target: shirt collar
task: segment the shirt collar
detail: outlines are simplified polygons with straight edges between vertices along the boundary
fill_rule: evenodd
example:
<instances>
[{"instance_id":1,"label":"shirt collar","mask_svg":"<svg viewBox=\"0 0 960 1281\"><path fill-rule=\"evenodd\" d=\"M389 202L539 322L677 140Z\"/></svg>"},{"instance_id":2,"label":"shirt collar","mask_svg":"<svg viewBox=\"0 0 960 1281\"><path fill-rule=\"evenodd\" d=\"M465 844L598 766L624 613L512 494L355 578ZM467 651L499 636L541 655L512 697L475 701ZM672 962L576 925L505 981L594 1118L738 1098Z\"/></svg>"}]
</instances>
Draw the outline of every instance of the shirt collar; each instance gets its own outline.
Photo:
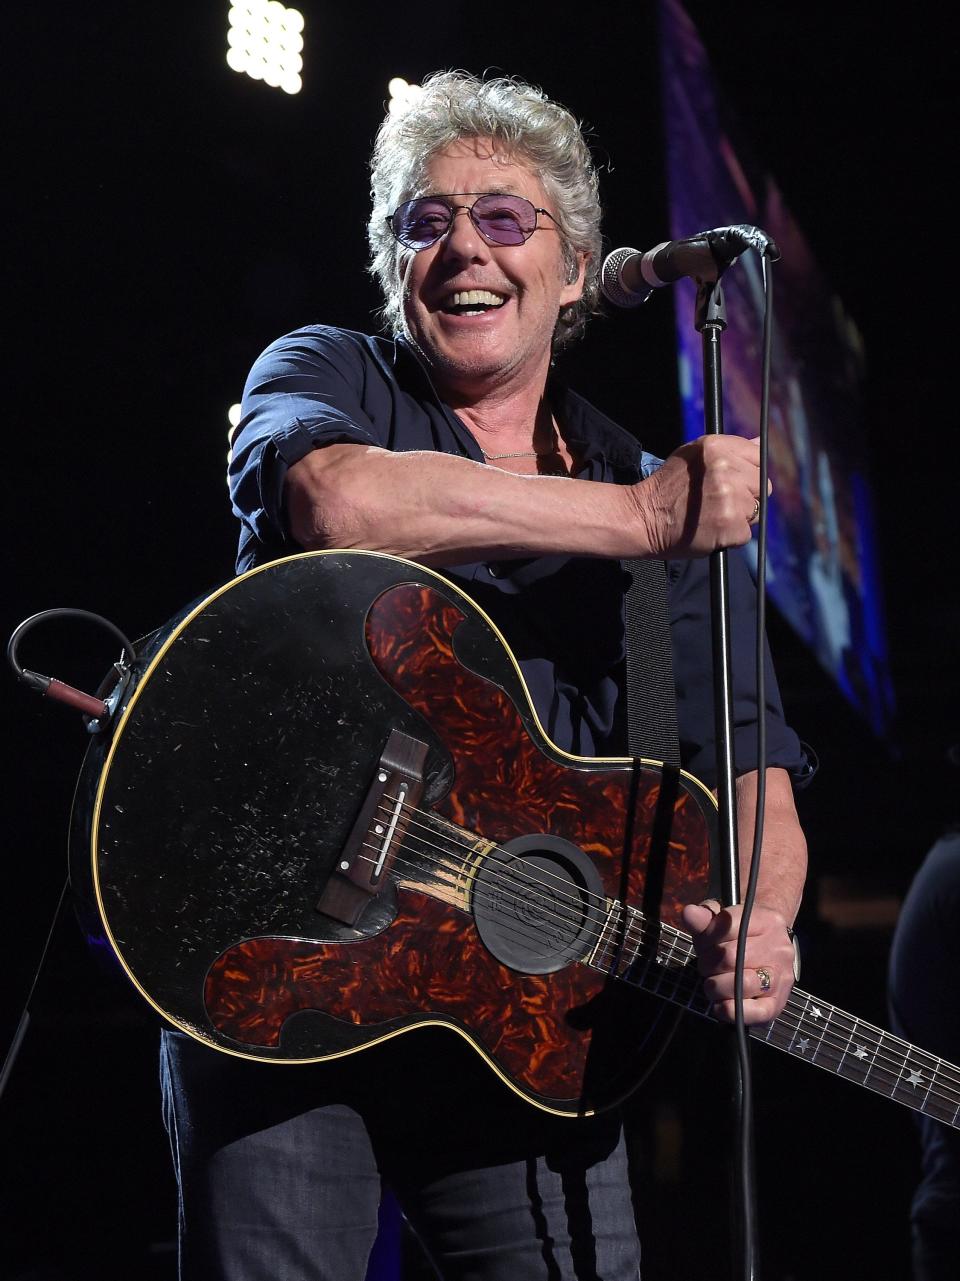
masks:
<instances>
[{"instance_id":1,"label":"shirt collar","mask_svg":"<svg viewBox=\"0 0 960 1281\"><path fill-rule=\"evenodd\" d=\"M548 380L547 394L563 429L565 439L586 469L590 463L609 464L618 474L617 479L628 482L640 478L641 443L568 386L553 370ZM457 416L441 399L434 386L429 372L420 355L403 335L394 338L393 364L398 381L409 390L428 395L447 417L469 456L482 460L482 454L476 441Z\"/></svg>"}]
</instances>

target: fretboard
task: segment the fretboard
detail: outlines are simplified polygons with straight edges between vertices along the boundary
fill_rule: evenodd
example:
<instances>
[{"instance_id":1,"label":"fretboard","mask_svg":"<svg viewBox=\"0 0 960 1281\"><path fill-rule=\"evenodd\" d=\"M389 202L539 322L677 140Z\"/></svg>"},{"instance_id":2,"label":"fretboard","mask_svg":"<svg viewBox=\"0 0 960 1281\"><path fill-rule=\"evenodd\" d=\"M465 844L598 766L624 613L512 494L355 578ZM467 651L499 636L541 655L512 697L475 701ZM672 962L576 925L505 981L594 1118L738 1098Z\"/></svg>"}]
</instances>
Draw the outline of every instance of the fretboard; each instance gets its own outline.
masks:
<instances>
[{"instance_id":1,"label":"fretboard","mask_svg":"<svg viewBox=\"0 0 960 1281\"><path fill-rule=\"evenodd\" d=\"M752 1037L960 1130L960 1068L953 1065L794 986L783 1012L771 1022L747 1028ZM611 903L602 935L588 962L592 967L709 1018L711 1008L703 993L691 937L668 926L648 928L640 911Z\"/></svg>"}]
</instances>

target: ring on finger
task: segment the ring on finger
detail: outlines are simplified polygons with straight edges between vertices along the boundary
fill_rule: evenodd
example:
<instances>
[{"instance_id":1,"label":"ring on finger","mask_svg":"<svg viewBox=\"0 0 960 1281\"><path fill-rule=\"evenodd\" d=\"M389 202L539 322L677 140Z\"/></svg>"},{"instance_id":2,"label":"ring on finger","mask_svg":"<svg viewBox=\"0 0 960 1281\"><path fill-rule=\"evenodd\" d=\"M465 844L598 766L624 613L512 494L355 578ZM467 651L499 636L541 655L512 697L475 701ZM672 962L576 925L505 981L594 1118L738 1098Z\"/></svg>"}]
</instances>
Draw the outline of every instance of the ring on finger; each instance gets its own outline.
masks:
<instances>
[{"instance_id":1,"label":"ring on finger","mask_svg":"<svg viewBox=\"0 0 960 1281\"><path fill-rule=\"evenodd\" d=\"M756 972L760 986L760 990L763 995L770 991L772 984L772 976L770 970L765 967L757 967Z\"/></svg>"},{"instance_id":2,"label":"ring on finger","mask_svg":"<svg viewBox=\"0 0 960 1281\"><path fill-rule=\"evenodd\" d=\"M749 519L749 524L754 524L759 520L760 510L760 501L758 497L755 500L753 512Z\"/></svg>"}]
</instances>

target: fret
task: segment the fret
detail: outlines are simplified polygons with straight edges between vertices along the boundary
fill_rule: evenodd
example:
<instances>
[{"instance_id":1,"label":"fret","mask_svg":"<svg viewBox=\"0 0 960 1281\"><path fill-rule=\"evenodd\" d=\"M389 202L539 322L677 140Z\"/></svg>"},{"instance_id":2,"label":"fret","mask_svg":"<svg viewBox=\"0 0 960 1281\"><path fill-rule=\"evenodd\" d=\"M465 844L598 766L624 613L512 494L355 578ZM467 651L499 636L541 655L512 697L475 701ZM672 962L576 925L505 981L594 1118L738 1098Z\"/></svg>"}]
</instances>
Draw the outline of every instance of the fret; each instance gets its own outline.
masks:
<instances>
[{"instance_id":1,"label":"fret","mask_svg":"<svg viewBox=\"0 0 960 1281\"><path fill-rule=\"evenodd\" d=\"M789 1052L795 1033L795 1029L789 1005L778 1018L764 1024L755 1025L749 1029L753 1035L760 1037L766 1042L782 1050Z\"/></svg>"},{"instance_id":2,"label":"fret","mask_svg":"<svg viewBox=\"0 0 960 1281\"><path fill-rule=\"evenodd\" d=\"M637 909L628 906L627 911L627 921L624 934L623 954L625 958L622 974L627 975L641 957L645 940L644 935L644 927L645 923L643 913Z\"/></svg>"},{"instance_id":3,"label":"fret","mask_svg":"<svg viewBox=\"0 0 960 1281\"><path fill-rule=\"evenodd\" d=\"M658 943L656 960L659 970L656 993L669 1001L676 1001L676 994L685 958L678 962L675 955L679 936L673 931L662 931ZM666 940L665 949L660 945Z\"/></svg>"},{"instance_id":4,"label":"fret","mask_svg":"<svg viewBox=\"0 0 960 1281\"><path fill-rule=\"evenodd\" d=\"M632 949L626 957L626 963L619 975L624 981L647 992L658 993L660 980L659 958L655 949L650 949L651 931L645 924L643 914L636 909L628 908L628 917L624 953L627 953L627 945L632 945Z\"/></svg>"},{"instance_id":5,"label":"fret","mask_svg":"<svg viewBox=\"0 0 960 1281\"><path fill-rule=\"evenodd\" d=\"M687 1008L703 1017L711 1017L711 1003L707 998L703 990L702 980L697 972L696 976L691 975L692 981L690 994L685 1004Z\"/></svg>"},{"instance_id":6,"label":"fret","mask_svg":"<svg viewBox=\"0 0 960 1281\"><path fill-rule=\"evenodd\" d=\"M624 924L618 950L617 977L632 982L637 980L630 977L641 963L645 968L649 966L649 958L644 949L644 918L642 912L627 905ZM641 987L647 985L645 981L640 982Z\"/></svg>"},{"instance_id":7,"label":"fret","mask_svg":"<svg viewBox=\"0 0 960 1281\"><path fill-rule=\"evenodd\" d=\"M805 1026L816 1030L817 1036L817 1042L810 1052L809 1061L820 1066L828 1066L819 1062L819 1057L824 1048L825 1040L830 1029L831 1020L835 1011L834 1007L828 1006L805 993L806 1000L805 1011ZM824 1018L824 1008L828 1010Z\"/></svg>"},{"instance_id":8,"label":"fret","mask_svg":"<svg viewBox=\"0 0 960 1281\"><path fill-rule=\"evenodd\" d=\"M940 1059L902 1041L897 1041L897 1045L901 1048L901 1059L897 1078L891 1092L892 1098L922 1112L934 1086Z\"/></svg>"},{"instance_id":9,"label":"fret","mask_svg":"<svg viewBox=\"0 0 960 1281\"><path fill-rule=\"evenodd\" d=\"M596 944L589 956L586 963L592 967L609 973L619 945L616 945L613 956L607 955L608 944L615 942L622 912L622 904L616 900L608 900L610 905Z\"/></svg>"},{"instance_id":10,"label":"fret","mask_svg":"<svg viewBox=\"0 0 960 1281\"><path fill-rule=\"evenodd\" d=\"M838 1074L861 1085L866 1085L874 1068L879 1044L877 1030L850 1016L842 1015L837 1011L838 1019L850 1020L851 1026L845 1045L836 1069Z\"/></svg>"},{"instance_id":11,"label":"fret","mask_svg":"<svg viewBox=\"0 0 960 1281\"><path fill-rule=\"evenodd\" d=\"M924 1055L936 1065L931 1074L930 1087L919 1110L925 1115L960 1129L960 1070L941 1059L933 1059L933 1056ZM917 1053L914 1046L912 1053Z\"/></svg>"},{"instance_id":12,"label":"fret","mask_svg":"<svg viewBox=\"0 0 960 1281\"><path fill-rule=\"evenodd\" d=\"M810 996L805 993L793 993L784 1014L778 1022L783 1021L785 1017L794 1015L791 1005L795 997L803 995L803 1006L796 1016L796 1024L790 1031L788 1043L785 1048L788 1052L812 1061L822 1039L824 1029L820 1020L820 1024L810 1016ZM813 1038L816 1033L816 1042Z\"/></svg>"},{"instance_id":13,"label":"fret","mask_svg":"<svg viewBox=\"0 0 960 1281\"><path fill-rule=\"evenodd\" d=\"M868 1088L891 1097L898 1082L901 1070L901 1056L897 1047L904 1044L881 1029L871 1029L878 1037L874 1058L864 1083Z\"/></svg>"},{"instance_id":14,"label":"fret","mask_svg":"<svg viewBox=\"0 0 960 1281\"><path fill-rule=\"evenodd\" d=\"M960 1130L960 1069L795 987L783 1012L771 1022L748 1027L748 1034L808 1062ZM600 937L587 963L702 1016L710 1016L710 1008L698 976L689 936L657 922L647 922L640 910L611 901Z\"/></svg>"},{"instance_id":15,"label":"fret","mask_svg":"<svg viewBox=\"0 0 960 1281\"><path fill-rule=\"evenodd\" d=\"M798 988L794 988L782 1013L770 1023L755 1025L749 1029L750 1034L777 1048L830 1070L836 1070L836 1048L831 1046L827 1039L835 1007L830 1006ZM832 1054L834 1061L825 1063L820 1060ZM848 1033L844 1032L841 1044L845 1044Z\"/></svg>"},{"instance_id":16,"label":"fret","mask_svg":"<svg viewBox=\"0 0 960 1281\"><path fill-rule=\"evenodd\" d=\"M769 1023L748 1026L748 1034L807 1062L884 1095L960 1130L960 1069L945 1062L795 987L783 1012ZM625 979L707 1017L711 1011L699 981L693 982L688 993L684 980L692 980L692 957L685 952L691 940L685 935L664 928L658 935L656 950L637 955ZM634 976L641 961L645 972L643 979Z\"/></svg>"},{"instance_id":17,"label":"fret","mask_svg":"<svg viewBox=\"0 0 960 1281\"><path fill-rule=\"evenodd\" d=\"M627 943L631 941L630 936L635 930L635 940L632 952L621 976L625 981L672 1002L689 1006L696 995L696 984L689 998L685 994L685 982L688 976L691 959L683 946L678 951L678 944L689 944L688 937L657 924L654 932L644 921L642 913L628 908L630 919L627 929ZM684 993L678 994L682 984Z\"/></svg>"},{"instance_id":18,"label":"fret","mask_svg":"<svg viewBox=\"0 0 960 1281\"><path fill-rule=\"evenodd\" d=\"M682 1003L689 1009L702 1016L709 1017L711 1008L711 1004L704 993L702 983L702 979L696 966L696 957L692 950L686 954L683 964L683 974L690 987L690 991L686 1001ZM689 942L686 936L682 936L685 942Z\"/></svg>"}]
</instances>

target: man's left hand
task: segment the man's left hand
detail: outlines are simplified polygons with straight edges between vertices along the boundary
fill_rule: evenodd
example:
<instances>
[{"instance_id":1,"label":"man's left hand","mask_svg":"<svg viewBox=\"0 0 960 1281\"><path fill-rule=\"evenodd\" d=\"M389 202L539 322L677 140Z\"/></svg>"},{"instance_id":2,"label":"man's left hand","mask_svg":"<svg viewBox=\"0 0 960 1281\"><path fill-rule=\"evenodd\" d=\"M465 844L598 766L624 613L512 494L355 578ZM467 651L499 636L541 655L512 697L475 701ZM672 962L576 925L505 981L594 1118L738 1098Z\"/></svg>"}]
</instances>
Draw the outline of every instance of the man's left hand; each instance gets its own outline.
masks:
<instances>
[{"instance_id":1,"label":"man's left hand","mask_svg":"<svg viewBox=\"0 0 960 1281\"><path fill-rule=\"evenodd\" d=\"M752 912L746 946L743 989L744 999L744 1019L747 1024L765 1023L776 1017L783 1009L794 982L794 950L787 923L780 912L756 904ZM712 1013L721 1021L732 1022L734 1018L734 989L737 940L742 913L741 905L723 909L715 900L687 905L682 914L685 926L690 931L698 959L698 970L704 978L703 991L712 1004Z\"/></svg>"}]
</instances>

